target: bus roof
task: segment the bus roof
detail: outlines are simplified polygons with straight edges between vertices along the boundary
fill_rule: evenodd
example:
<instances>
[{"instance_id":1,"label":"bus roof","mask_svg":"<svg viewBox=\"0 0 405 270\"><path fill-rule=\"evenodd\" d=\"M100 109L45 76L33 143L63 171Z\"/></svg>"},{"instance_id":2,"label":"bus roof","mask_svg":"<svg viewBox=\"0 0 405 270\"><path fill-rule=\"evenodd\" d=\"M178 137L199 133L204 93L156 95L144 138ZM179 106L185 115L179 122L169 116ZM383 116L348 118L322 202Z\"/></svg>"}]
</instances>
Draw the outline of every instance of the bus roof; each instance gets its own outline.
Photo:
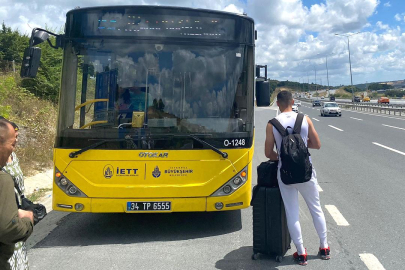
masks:
<instances>
[{"instance_id":1,"label":"bus roof","mask_svg":"<svg viewBox=\"0 0 405 270\"><path fill-rule=\"evenodd\" d=\"M184 7L166 6L162 6L140 5L117 5L115 6L101 6L89 7L81 8L79 7L68 11L66 15L77 12L84 11L84 12L88 11L103 10L109 9L132 8L152 9L171 10L177 10L190 11L203 12L207 13L224 15L229 16L234 16L249 20L254 23L254 22L253 18L246 16L248 15L234 13L230 12L214 10L195 8Z\"/></svg>"}]
</instances>

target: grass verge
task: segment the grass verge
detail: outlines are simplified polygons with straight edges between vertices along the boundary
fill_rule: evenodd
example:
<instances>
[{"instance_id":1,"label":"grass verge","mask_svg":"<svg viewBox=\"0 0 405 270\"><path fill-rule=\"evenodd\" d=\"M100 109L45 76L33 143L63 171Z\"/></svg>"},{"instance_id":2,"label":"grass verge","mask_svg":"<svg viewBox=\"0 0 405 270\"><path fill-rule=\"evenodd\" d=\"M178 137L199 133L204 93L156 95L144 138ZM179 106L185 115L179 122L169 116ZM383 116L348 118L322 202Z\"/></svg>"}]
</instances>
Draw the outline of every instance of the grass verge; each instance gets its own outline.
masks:
<instances>
[{"instance_id":1,"label":"grass verge","mask_svg":"<svg viewBox=\"0 0 405 270\"><path fill-rule=\"evenodd\" d=\"M39 201L47 192L52 191L52 188L43 188L36 191L35 191L31 194L27 196L28 199L35 203Z\"/></svg>"}]
</instances>

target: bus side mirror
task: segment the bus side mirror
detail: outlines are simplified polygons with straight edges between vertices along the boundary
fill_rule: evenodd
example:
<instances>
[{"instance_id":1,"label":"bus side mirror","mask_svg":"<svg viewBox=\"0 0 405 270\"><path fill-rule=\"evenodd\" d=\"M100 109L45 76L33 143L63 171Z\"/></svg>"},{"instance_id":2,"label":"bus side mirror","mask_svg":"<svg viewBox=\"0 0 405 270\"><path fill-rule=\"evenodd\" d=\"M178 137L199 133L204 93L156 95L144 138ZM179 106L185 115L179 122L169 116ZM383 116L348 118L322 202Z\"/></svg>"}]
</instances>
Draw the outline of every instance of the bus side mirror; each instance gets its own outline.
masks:
<instances>
[{"instance_id":1,"label":"bus side mirror","mask_svg":"<svg viewBox=\"0 0 405 270\"><path fill-rule=\"evenodd\" d=\"M256 103L257 107L262 107L271 105L270 104L270 85L269 81L256 81Z\"/></svg>"},{"instance_id":2,"label":"bus side mirror","mask_svg":"<svg viewBox=\"0 0 405 270\"><path fill-rule=\"evenodd\" d=\"M260 78L260 73L261 69L257 64L256 66L256 77Z\"/></svg>"},{"instance_id":3,"label":"bus side mirror","mask_svg":"<svg viewBox=\"0 0 405 270\"><path fill-rule=\"evenodd\" d=\"M35 78L37 74L40 62L41 53L41 49L37 47L29 47L25 49L24 54L20 75L23 78Z\"/></svg>"},{"instance_id":4,"label":"bus side mirror","mask_svg":"<svg viewBox=\"0 0 405 270\"><path fill-rule=\"evenodd\" d=\"M32 37L33 41L32 46L34 46L42 43L48 39L49 38L49 34L48 33L44 31L39 30L35 32Z\"/></svg>"}]
</instances>

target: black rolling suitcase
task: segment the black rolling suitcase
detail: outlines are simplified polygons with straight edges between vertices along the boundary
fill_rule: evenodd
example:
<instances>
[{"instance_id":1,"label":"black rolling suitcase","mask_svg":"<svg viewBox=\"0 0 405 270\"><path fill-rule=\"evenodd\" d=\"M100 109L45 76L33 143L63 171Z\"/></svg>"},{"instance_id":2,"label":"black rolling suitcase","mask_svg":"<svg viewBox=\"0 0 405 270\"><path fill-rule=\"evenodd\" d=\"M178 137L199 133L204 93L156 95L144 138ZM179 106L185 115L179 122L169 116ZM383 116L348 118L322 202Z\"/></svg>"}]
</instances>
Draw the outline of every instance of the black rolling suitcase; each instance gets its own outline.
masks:
<instances>
[{"instance_id":1,"label":"black rolling suitcase","mask_svg":"<svg viewBox=\"0 0 405 270\"><path fill-rule=\"evenodd\" d=\"M253 207L253 252L252 259L256 261L259 253L271 255L274 255L277 262L281 262L285 254L290 247L291 239L288 230L284 206L280 191L278 187L269 187L255 186L253 193L253 198L251 204Z\"/></svg>"}]
</instances>

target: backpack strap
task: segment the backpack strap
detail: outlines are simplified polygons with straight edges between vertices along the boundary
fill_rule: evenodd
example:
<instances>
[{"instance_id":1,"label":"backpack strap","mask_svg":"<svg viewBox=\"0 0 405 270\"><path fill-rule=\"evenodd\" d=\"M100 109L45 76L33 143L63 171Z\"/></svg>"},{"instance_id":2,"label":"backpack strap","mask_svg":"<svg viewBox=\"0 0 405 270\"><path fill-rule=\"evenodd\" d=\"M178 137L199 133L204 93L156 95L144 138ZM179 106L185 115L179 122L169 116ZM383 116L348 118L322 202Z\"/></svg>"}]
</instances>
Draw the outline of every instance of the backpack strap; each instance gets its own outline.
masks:
<instances>
[{"instance_id":1,"label":"backpack strap","mask_svg":"<svg viewBox=\"0 0 405 270\"><path fill-rule=\"evenodd\" d=\"M300 134L301 130L302 122L303 122L304 114L300 113L297 116L293 131L293 134Z\"/></svg>"},{"instance_id":2,"label":"backpack strap","mask_svg":"<svg viewBox=\"0 0 405 270\"><path fill-rule=\"evenodd\" d=\"M276 118L272 118L274 119L271 119L268 123L272 124L280 134L283 137L288 135L288 132L281 124Z\"/></svg>"}]
</instances>

